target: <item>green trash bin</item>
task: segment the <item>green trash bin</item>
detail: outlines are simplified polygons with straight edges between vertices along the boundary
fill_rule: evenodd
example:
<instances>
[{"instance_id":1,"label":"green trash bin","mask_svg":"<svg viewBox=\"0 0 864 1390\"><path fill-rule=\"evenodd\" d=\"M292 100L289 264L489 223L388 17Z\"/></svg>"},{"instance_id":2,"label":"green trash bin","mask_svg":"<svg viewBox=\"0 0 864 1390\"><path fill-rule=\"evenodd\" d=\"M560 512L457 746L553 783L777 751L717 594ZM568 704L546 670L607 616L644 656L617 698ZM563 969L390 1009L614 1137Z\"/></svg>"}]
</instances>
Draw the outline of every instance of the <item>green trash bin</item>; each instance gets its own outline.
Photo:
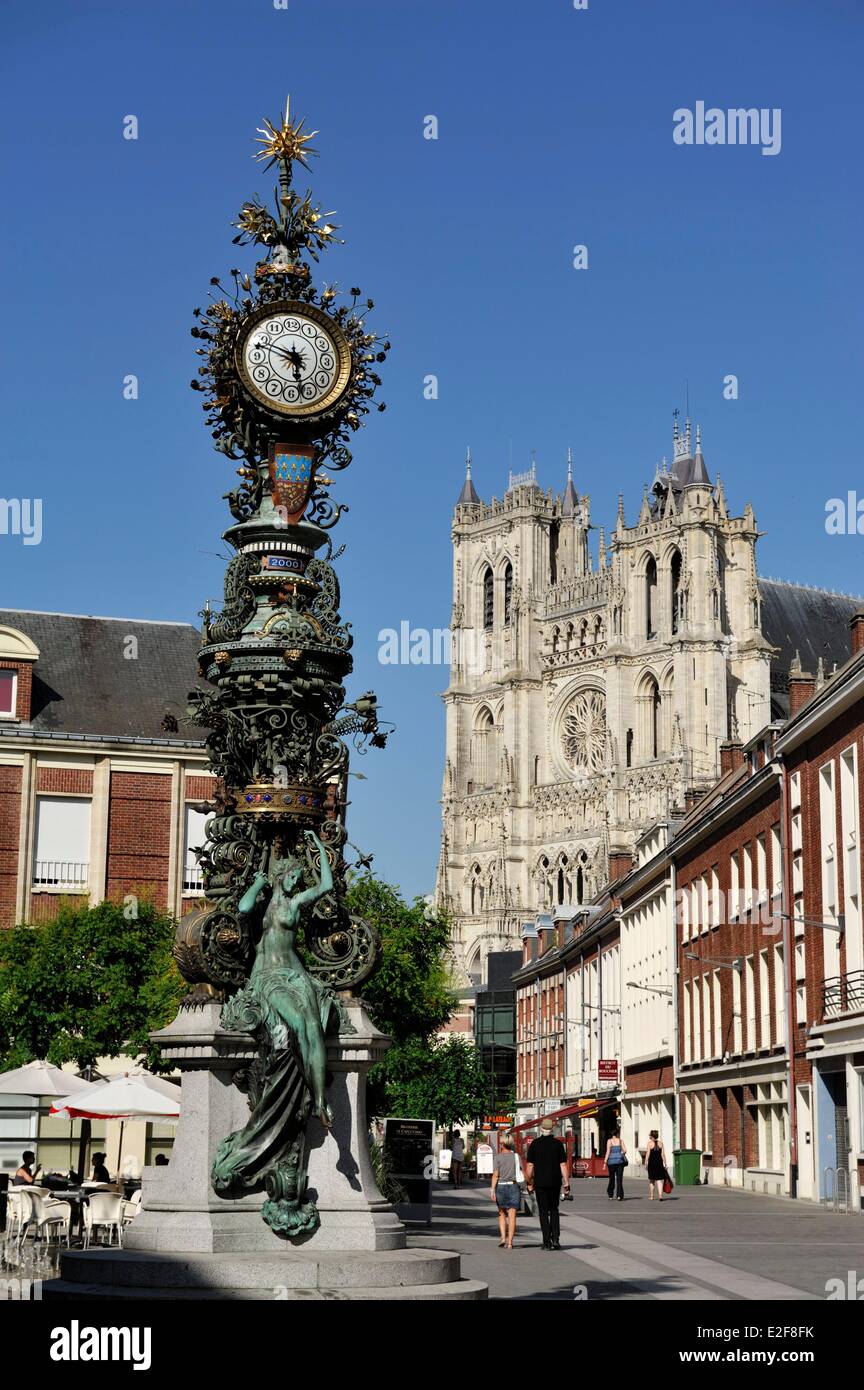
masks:
<instances>
[{"instance_id":1,"label":"green trash bin","mask_svg":"<svg viewBox=\"0 0 864 1390\"><path fill-rule=\"evenodd\" d=\"M701 1183L702 1151L693 1149L678 1149L673 1151L674 1161L673 1166L674 1170L673 1174L676 1185L681 1186L697 1185Z\"/></svg>"}]
</instances>

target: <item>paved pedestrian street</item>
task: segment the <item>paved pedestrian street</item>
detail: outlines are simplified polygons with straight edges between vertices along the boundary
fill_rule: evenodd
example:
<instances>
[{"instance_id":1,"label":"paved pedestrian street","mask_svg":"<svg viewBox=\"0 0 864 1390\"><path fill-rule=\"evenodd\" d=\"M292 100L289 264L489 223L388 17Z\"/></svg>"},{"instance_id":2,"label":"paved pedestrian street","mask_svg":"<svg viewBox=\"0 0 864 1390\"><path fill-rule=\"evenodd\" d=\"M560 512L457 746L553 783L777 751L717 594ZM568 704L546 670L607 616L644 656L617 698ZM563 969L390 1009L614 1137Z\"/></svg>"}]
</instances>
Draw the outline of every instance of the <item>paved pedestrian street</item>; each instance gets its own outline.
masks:
<instances>
[{"instance_id":1,"label":"paved pedestrian street","mask_svg":"<svg viewBox=\"0 0 864 1390\"><path fill-rule=\"evenodd\" d=\"M543 1251L537 1217L520 1216L514 1251L499 1250L496 1214L486 1186L470 1183L459 1191L444 1183L433 1186L433 1226L417 1228L411 1243L460 1251L464 1277L486 1281L493 1299L712 1301L825 1301L830 1280L840 1280L845 1288L864 1279L864 1215L839 1215L810 1204L708 1186L678 1188L661 1204L650 1202L645 1178L626 1179L624 1202L609 1202L603 1181L574 1181L572 1202L561 1203L561 1253Z\"/></svg>"}]
</instances>

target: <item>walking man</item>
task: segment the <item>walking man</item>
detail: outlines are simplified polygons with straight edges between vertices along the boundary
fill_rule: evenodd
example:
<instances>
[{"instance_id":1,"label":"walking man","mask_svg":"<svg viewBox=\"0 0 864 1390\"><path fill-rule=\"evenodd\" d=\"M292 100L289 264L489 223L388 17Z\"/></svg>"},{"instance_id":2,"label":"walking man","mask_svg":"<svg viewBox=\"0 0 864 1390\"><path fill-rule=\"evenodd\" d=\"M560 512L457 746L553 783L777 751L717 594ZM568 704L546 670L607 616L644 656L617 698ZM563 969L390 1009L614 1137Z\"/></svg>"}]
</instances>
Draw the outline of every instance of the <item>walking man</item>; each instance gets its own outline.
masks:
<instances>
[{"instance_id":1,"label":"walking man","mask_svg":"<svg viewBox=\"0 0 864 1390\"><path fill-rule=\"evenodd\" d=\"M570 1190L570 1185L565 1145L554 1135L555 1123L551 1118L544 1118L540 1123L541 1134L531 1142L526 1154L525 1173L529 1192L533 1191L536 1195L544 1250L560 1250L560 1230L559 1207L562 1185L566 1194Z\"/></svg>"}]
</instances>

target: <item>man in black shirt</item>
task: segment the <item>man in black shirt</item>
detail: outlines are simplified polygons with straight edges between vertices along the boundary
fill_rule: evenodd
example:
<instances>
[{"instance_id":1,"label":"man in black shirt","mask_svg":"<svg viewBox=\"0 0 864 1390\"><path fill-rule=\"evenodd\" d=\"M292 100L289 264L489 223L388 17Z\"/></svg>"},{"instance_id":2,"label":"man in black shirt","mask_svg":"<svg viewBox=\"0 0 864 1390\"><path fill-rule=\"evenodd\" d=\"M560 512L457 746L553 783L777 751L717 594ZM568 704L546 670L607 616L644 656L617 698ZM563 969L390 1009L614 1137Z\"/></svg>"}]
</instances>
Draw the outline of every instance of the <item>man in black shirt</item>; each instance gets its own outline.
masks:
<instances>
[{"instance_id":1,"label":"man in black shirt","mask_svg":"<svg viewBox=\"0 0 864 1390\"><path fill-rule=\"evenodd\" d=\"M540 1123L541 1134L531 1142L526 1155L525 1174L529 1190L536 1193L544 1250L560 1250L560 1234L559 1203L562 1186L567 1193L570 1187L565 1145L553 1135L555 1126L553 1119L545 1118Z\"/></svg>"}]
</instances>

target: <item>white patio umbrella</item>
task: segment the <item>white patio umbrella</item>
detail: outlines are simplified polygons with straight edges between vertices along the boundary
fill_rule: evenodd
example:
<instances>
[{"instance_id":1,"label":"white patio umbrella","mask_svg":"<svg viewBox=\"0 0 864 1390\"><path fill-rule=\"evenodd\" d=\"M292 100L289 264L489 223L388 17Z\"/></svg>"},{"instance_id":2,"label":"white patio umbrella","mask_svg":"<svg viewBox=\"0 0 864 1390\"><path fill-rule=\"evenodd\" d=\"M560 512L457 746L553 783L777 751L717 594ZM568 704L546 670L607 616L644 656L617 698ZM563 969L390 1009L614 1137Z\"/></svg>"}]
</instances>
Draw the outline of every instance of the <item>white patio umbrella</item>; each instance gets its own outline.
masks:
<instances>
[{"instance_id":1,"label":"white patio umbrella","mask_svg":"<svg viewBox=\"0 0 864 1390\"><path fill-rule=\"evenodd\" d=\"M67 1097L91 1089L91 1082L70 1072L65 1071L45 1060L37 1060L20 1067L0 1074L0 1094L27 1096L42 1098ZM79 1148L79 1164L89 1135L89 1124L82 1126L81 1142Z\"/></svg>"},{"instance_id":2,"label":"white patio umbrella","mask_svg":"<svg viewBox=\"0 0 864 1390\"><path fill-rule=\"evenodd\" d=\"M44 1060L37 1060L10 1071L0 1073L0 1094L29 1095L40 1097L69 1097L82 1091L91 1089L91 1083L71 1073L65 1071Z\"/></svg>"},{"instance_id":3,"label":"white patio umbrella","mask_svg":"<svg viewBox=\"0 0 864 1390\"><path fill-rule=\"evenodd\" d=\"M52 1105L50 1113L92 1119L117 1119L140 1118L154 1120L167 1120L180 1118L180 1087L142 1069L134 1069L129 1072L89 1086L86 1097L79 1093L69 1094L58 1104Z\"/></svg>"}]
</instances>

